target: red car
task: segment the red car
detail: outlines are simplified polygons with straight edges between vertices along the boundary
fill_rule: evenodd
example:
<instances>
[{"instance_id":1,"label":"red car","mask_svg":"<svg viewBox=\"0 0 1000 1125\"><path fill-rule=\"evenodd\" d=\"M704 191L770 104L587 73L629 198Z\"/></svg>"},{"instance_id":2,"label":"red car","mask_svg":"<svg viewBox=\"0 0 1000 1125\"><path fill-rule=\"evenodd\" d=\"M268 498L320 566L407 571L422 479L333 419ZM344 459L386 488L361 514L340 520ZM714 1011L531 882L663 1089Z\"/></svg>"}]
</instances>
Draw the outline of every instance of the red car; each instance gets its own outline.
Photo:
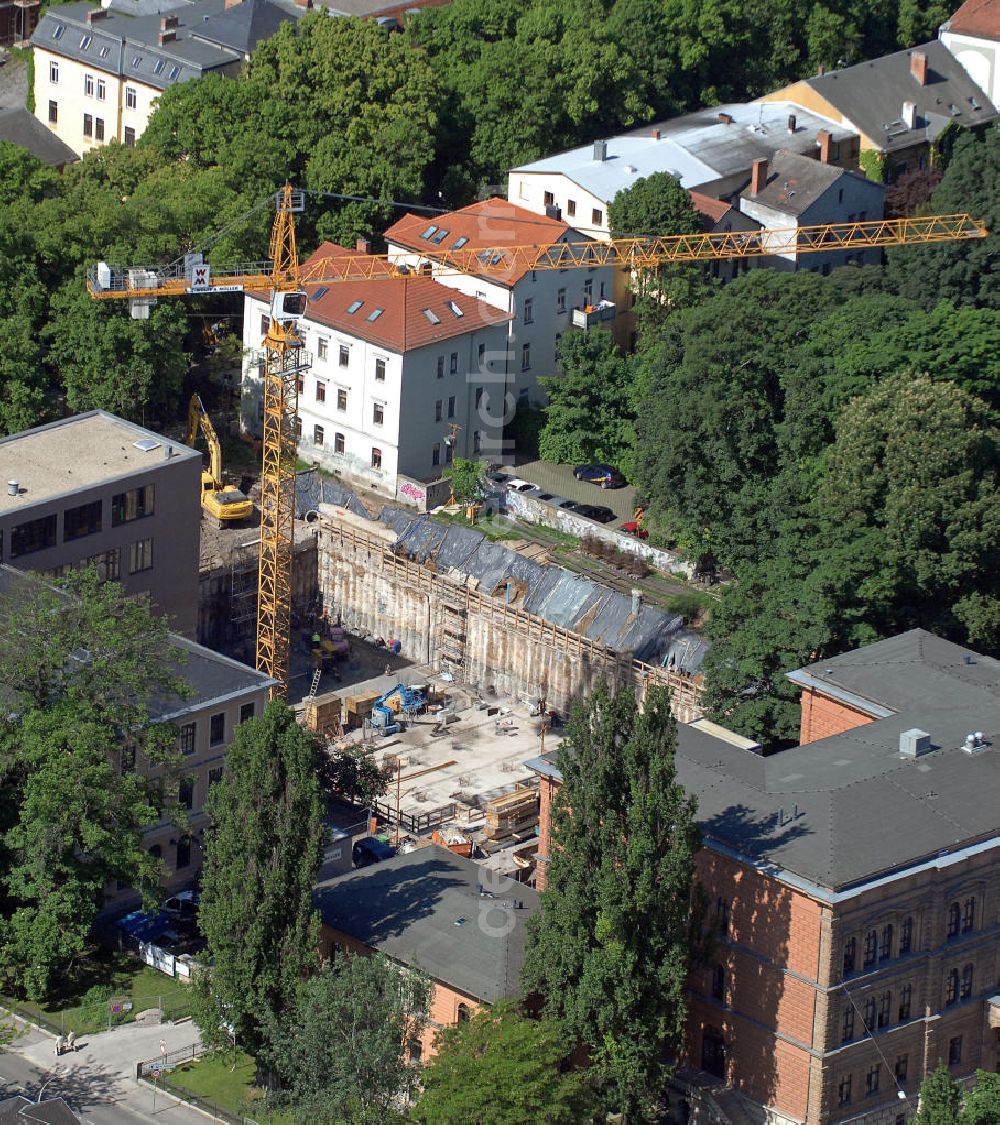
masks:
<instances>
[{"instance_id":1,"label":"red car","mask_svg":"<svg viewBox=\"0 0 1000 1125\"><path fill-rule=\"evenodd\" d=\"M640 526L638 522L634 520L622 524L620 530L640 540L644 540L648 539L649 535L648 531Z\"/></svg>"}]
</instances>

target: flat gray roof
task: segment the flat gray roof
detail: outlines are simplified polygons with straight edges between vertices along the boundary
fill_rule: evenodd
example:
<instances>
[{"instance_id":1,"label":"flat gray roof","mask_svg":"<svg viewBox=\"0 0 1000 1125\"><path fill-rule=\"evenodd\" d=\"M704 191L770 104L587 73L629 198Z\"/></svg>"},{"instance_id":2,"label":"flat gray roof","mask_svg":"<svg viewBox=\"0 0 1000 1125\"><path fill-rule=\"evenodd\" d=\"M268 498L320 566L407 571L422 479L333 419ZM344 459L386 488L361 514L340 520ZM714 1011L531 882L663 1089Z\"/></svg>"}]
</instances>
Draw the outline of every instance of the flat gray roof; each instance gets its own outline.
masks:
<instances>
[{"instance_id":1,"label":"flat gray roof","mask_svg":"<svg viewBox=\"0 0 1000 1125\"><path fill-rule=\"evenodd\" d=\"M174 458L200 458L201 454L142 427L101 411L92 411L0 439L0 516L66 494L158 467L165 459L165 449L172 448ZM16 480L21 490L17 496L8 495L7 481ZM147 451L137 448L135 442L155 442L155 447Z\"/></svg>"},{"instance_id":2,"label":"flat gray roof","mask_svg":"<svg viewBox=\"0 0 1000 1125\"><path fill-rule=\"evenodd\" d=\"M737 747L691 725L678 725L678 780L698 799L698 818L705 841L834 891L847 889L932 858L995 838L1000 828L1000 663L918 629L801 669L813 679L882 705L888 716L832 737L765 757ZM933 751L914 760L899 755L899 735L915 727L930 733ZM988 748L971 755L961 748L967 733L983 731ZM553 756L532 763L538 771L558 776Z\"/></svg>"},{"instance_id":3,"label":"flat gray roof","mask_svg":"<svg viewBox=\"0 0 1000 1125\"><path fill-rule=\"evenodd\" d=\"M674 118L607 139L606 160L595 160L593 143L517 167L513 172L561 174L600 199L610 202L619 191L656 172L669 172L679 179L682 186L689 189L726 177L749 172L755 159L771 157L780 147L808 155L818 151L817 132L825 128L836 142L855 136L854 130L788 102L730 103ZM797 119L794 133L788 132L788 119L791 114ZM733 118L729 124L720 120L720 114Z\"/></svg>"},{"instance_id":4,"label":"flat gray roof","mask_svg":"<svg viewBox=\"0 0 1000 1125\"><path fill-rule=\"evenodd\" d=\"M394 961L422 970L430 977L473 998L490 1003L520 994L519 977L524 957L528 920L539 907L539 895L531 888L499 876L439 846L432 845L318 884L313 897L324 923L381 952Z\"/></svg>"}]
</instances>

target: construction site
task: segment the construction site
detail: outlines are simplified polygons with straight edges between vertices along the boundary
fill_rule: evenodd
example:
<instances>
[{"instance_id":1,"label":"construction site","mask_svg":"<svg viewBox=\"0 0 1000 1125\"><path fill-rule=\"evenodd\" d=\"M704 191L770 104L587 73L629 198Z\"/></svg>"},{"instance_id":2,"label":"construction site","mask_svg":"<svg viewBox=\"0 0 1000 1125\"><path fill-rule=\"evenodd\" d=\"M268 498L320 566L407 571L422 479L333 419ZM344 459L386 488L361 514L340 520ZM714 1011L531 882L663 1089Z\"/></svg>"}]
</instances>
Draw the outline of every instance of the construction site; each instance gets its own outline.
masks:
<instances>
[{"instance_id":1,"label":"construction site","mask_svg":"<svg viewBox=\"0 0 1000 1125\"><path fill-rule=\"evenodd\" d=\"M405 850L432 841L480 859L503 874L531 880L538 809L537 778L523 763L559 743L561 723L573 702L600 680L635 689L639 700L652 683L670 687L676 716L683 722L698 718L704 640L678 615L548 562L538 551L523 553L478 531L382 503L377 519L357 495L315 471L297 474L288 696L304 724L325 736L331 752L366 757L385 774L388 789L372 810L380 828ZM216 529L204 520L199 601L199 640L238 658L251 661L256 628L259 533L252 527ZM385 697L400 709L399 722L381 722ZM421 702L406 714L398 690L415 693Z\"/></svg>"}]
</instances>

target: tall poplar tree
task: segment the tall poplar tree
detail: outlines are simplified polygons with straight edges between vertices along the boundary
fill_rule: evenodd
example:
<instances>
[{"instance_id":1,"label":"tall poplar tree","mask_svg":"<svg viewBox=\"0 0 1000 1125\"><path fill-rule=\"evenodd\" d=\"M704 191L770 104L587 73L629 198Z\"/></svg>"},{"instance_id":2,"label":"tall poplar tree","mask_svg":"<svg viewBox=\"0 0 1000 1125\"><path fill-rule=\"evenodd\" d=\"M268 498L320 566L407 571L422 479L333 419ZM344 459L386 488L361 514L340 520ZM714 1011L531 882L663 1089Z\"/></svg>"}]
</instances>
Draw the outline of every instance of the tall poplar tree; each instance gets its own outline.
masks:
<instances>
[{"instance_id":1,"label":"tall poplar tree","mask_svg":"<svg viewBox=\"0 0 1000 1125\"><path fill-rule=\"evenodd\" d=\"M318 918L310 899L321 859L323 831L315 738L296 724L293 711L283 703L271 702L262 718L242 724L227 755L227 775L211 789L205 806L213 825L207 838L199 920L208 948L212 970L200 978L196 1019L206 1042L217 1045L231 1035L239 1046L255 1054L263 1042L265 1025L291 1010L300 982L318 966Z\"/></svg>"},{"instance_id":2,"label":"tall poplar tree","mask_svg":"<svg viewBox=\"0 0 1000 1125\"><path fill-rule=\"evenodd\" d=\"M675 766L676 727L666 690L651 688L641 712L631 691L612 692L604 685L574 709L555 760L564 780L554 806L548 889L543 893L541 910L531 921L522 984L543 996L546 1015L562 1020L570 1037L589 1050L609 1104L631 1121L643 1119L670 1074L663 1054L680 1043L686 1011L684 993L695 929L694 856L700 845L693 800L677 781Z\"/></svg>"}]
</instances>

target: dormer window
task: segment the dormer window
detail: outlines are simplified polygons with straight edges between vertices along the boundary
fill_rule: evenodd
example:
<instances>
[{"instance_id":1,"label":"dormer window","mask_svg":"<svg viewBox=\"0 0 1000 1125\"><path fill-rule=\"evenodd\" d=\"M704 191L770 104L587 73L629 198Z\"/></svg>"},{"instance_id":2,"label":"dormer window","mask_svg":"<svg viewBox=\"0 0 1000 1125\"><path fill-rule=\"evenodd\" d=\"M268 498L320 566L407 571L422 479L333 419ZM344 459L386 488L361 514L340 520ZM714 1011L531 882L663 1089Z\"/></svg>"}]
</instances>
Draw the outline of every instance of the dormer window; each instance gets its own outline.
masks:
<instances>
[{"instance_id":1,"label":"dormer window","mask_svg":"<svg viewBox=\"0 0 1000 1125\"><path fill-rule=\"evenodd\" d=\"M80 43L80 50L88 50L92 40L92 36L88 34L82 36Z\"/></svg>"},{"instance_id":2,"label":"dormer window","mask_svg":"<svg viewBox=\"0 0 1000 1125\"><path fill-rule=\"evenodd\" d=\"M164 60L160 59L154 63L153 72L156 75L160 75L165 68L166 64Z\"/></svg>"}]
</instances>

